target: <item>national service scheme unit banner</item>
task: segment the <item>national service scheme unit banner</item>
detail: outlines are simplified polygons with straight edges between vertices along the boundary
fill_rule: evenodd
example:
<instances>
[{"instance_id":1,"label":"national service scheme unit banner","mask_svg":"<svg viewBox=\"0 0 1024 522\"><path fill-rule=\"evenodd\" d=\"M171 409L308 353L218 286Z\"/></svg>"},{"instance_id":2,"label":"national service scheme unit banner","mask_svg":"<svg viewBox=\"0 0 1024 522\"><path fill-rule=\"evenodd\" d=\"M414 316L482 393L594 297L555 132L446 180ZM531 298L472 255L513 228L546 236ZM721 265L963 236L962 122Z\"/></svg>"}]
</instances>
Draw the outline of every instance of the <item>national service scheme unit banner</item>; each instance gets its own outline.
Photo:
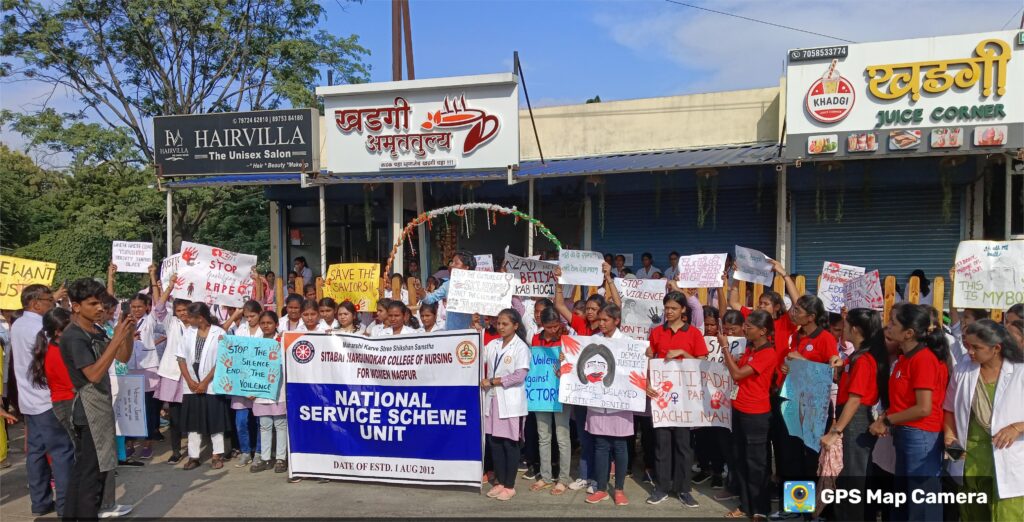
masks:
<instances>
[{"instance_id":1,"label":"national service scheme unit banner","mask_svg":"<svg viewBox=\"0 0 1024 522\"><path fill-rule=\"evenodd\" d=\"M481 343L480 334L472 329L391 337L371 338L355 335L289 332L284 334L290 474L296 476L414 484L480 486L483 452L479 358Z\"/></svg>"}]
</instances>

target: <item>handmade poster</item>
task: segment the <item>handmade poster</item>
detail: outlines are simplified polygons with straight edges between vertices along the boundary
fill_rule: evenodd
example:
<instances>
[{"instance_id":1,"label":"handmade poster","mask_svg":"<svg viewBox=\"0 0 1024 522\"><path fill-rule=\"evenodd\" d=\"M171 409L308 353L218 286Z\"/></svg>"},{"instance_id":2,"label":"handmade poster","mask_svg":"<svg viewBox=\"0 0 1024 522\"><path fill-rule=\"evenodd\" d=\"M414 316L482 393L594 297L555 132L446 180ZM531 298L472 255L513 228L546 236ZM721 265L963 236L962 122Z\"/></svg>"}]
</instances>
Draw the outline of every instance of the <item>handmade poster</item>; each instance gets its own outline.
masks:
<instances>
[{"instance_id":1,"label":"handmade poster","mask_svg":"<svg viewBox=\"0 0 1024 522\"><path fill-rule=\"evenodd\" d=\"M707 345L709 352L706 360L719 363L724 363L724 354L722 349L716 336L705 336L704 339ZM746 338L738 336L736 337L728 337L729 349L735 359L740 359L746 348Z\"/></svg>"},{"instance_id":2,"label":"handmade poster","mask_svg":"<svg viewBox=\"0 0 1024 522\"><path fill-rule=\"evenodd\" d=\"M282 382L282 362L279 357L278 342L273 339L227 335L221 341L212 386L215 394L277 400Z\"/></svg>"},{"instance_id":3,"label":"handmade poster","mask_svg":"<svg viewBox=\"0 0 1024 522\"><path fill-rule=\"evenodd\" d=\"M183 241L181 245L180 260L178 264L177 279L172 291L172 297L185 299L195 302L203 302L209 305L216 304L240 308L253 293L252 270L258 260L256 256L237 253L215 247Z\"/></svg>"},{"instance_id":4,"label":"handmade poster","mask_svg":"<svg viewBox=\"0 0 1024 522\"><path fill-rule=\"evenodd\" d=\"M723 284L722 279L725 269L727 254L699 254L680 257L678 263L678 287L683 288L720 288Z\"/></svg>"},{"instance_id":5,"label":"handmade poster","mask_svg":"<svg viewBox=\"0 0 1024 522\"><path fill-rule=\"evenodd\" d=\"M876 269L858 277L848 280L844 287L844 299L845 305L848 310L859 308L865 308L880 311L884 310L884 298L880 282L879 273Z\"/></svg>"},{"instance_id":6,"label":"handmade poster","mask_svg":"<svg viewBox=\"0 0 1024 522\"><path fill-rule=\"evenodd\" d=\"M506 252L504 258L503 266L506 273L513 274L513 295L524 297L550 298L554 296L555 286L557 279L554 274L555 264L522 257Z\"/></svg>"},{"instance_id":7,"label":"handmade poster","mask_svg":"<svg viewBox=\"0 0 1024 522\"><path fill-rule=\"evenodd\" d=\"M817 295L822 301L827 312L840 313L845 304L845 285L850 280L864 275L866 268L826 261L823 266L820 285L817 290Z\"/></svg>"},{"instance_id":8,"label":"handmade poster","mask_svg":"<svg viewBox=\"0 0 1024 522\"><path fill-rule=\"evenodd\" d=\"M474 257L476 262L476 271L485 272L494 272L494 266L493 257L491 254L475 255Z\"/></svg>"},{"instance_id":9,"label":"handmade poster","mask_svg":"<svg viewBox=\"0 0 1024 522\"><path fill-rule=\"evenodd\" d=\"M283 337L287 379L286 387L289 448L289 472L291 476L417 484L480 487L483 453L480 377L481 335L474 330L423 333L411 336L367 338L359 335L287 332Z\"/></svg>"},{"instance_id":10,"label":"handmade poster","mask_svg":"<svg viewBox=\"0 0 1024 522\"><path fill-rule=\"evenodd\" d=\"M447 312L471 313L478 313L483 316L496 316L502 310L511 307L512 289L512 274L452 269L446 307Z\"/></svg>"},{"instance_id":11,"label":"handmade poster","mask_svg":"<svg viewBox=\"0 0 1024 522\"><path fill-rule=\"evenodd\" d=\"M115 432L117 436L136 437L148 437L148 430L146 418L145 397L145 376L140 374L116 376L117 384L112 386L113 398L113 407L115 415Z\"/></svg>"},{"instance_id":12,"label":"handmade poster","mask_svg":"<svg viewBox=\"0 0 1024 522\"><path fill-rule=\"evenodd\" d=\"M832 368L827 364L797 359L788 359L789 371L780 393L781 397L788 400L783 401L781 410L789 435L800 438L808 448L816 452L820 451L820 439L824 434L830 401L830 390L832 383Z\"/></svg>"},{"instance_id":13,"label":"handmade poster","mask_svg":"<svg viewBox=\"0 0 1024 522\"><path fill-rule=\"evenodd\" d=\"M114 241L112 247L112 262L117 268L117 272L134 273L148 273L149 268L153 261L153 247L151 242L142 242Z\"/></svg>"},{"instance_id":14,"label":"handmade poster","mask_svg":"<svg viewBox=\"0 0 1024 522\"><path fill-rule=\"evenodd\" d=\"M602 254L597 252L578 250L563 250L559 251L559 264L562 274L558 282L564 285L569 284L591 286L599 286L603 284L604 280L603 268L604 258Z\"/></svg>"},{"instance_id":15,"label":"handmade poster","mask_svg":"<svg viewBox=\"0 0 1024 522\"><path fill-rule=\"evenodd\" d=\"M0 309L11 310L18 310L23 308L21 301L21 294L24 287L34 284L52 285L56 270L56 264L0 255Z\"/></svg>"},{"instance_id":16,"label":"handmade poster","mask_svg":"<svg viewBox=\"0 0 1024 522\"><path fill-rule=\"evenodd\" d=\"M973 308L1006 310L1014 304L1024 302L1024 239L1013 241L964 241L960 243L956 254L953 304L954 308Z\"/></svg>"},{"instance_id":17,"label":"handmade poster","mask_svg":"<svg viewBox=\"0 0 1024 522\"><path fill-rule=\"evenodd\" d=\"M543 347L535 346L530 349L531 364L525 385L529 411L546 412L562 412L562 404L558 401L559 385L559 379L554 372L559 363L559 357L560 347Z\"/></svg>"},{"instance_id":18,"label":"handmade poster","mask_svg":"<svg viewBox=\"0 0 1024 522\"><path fill-rule=\"evenodd\" d=\"M650 330L662 323L664 307L663 300L666 293L666 280L632 279L615 278L614 282L622 300L622 313L620 329L623 333L637 340L649 340Z\"/></svg>"},{"instance_id":19,"label":"handmade poster","mask_svg":"<svg viewBox=\"0 0 1024 522\"><path fill-rule=\"evenodd\" d=\"M359 312L376 312L377 301L379 297L380 275L380 265L376 263L345 263L330 265L324 280L322 289L324 297L329 297L340 303L349 300Z\"/></svg>"},{"instance_id":20,"label":"handmade poster","mask_svg":"<svg viewBox=\"0 0 1024 522\"><path fill-rule=\"evenodd\" d=\"M773 285L775 276L773 266L768 257L763 253L757 250L747 248L735 245L735 255L736 269L732 275L735 279L754 283L769 286Z\"/></svg>"},{"instance_id":21,"label":"handmade poster","mask_svg":"<svg viewBox=\"0 0 1024 522\"><path fill-rule=\"evenodd\" d=\"M562 336L562 343L564 359L561 368L561 375L558 399L561 403L619 410L642 412L646 409L647 363L646 351L648 342L625 338L619 339L591 336Z\"/></svg>"},{"instance_id":22,"label":"handmade poster","mask_svg":"<svg viewBox=\"0 0 1024 522\"><path fill-rule=\"evenodd\" d=\"M723 427L732 429L732 409L729 397L735 384L725 366L711 361L692 359L676 360L650 359L650 372L652 387L659 396L651 399L651 411L654 428L669 427Z\"/></svg>"},{"instance_id":23,"label":"handmade poster","mask_svg":"<svg viewBox=\"0 0 1024 522\"><path fill-rule=\"evenodd\" d=\"M165 289L170 283L171 276L176 274L178 270L181 254L174 254L167 257L161 262L160 274L161 286Z\"/></svg>"}]
</instances>

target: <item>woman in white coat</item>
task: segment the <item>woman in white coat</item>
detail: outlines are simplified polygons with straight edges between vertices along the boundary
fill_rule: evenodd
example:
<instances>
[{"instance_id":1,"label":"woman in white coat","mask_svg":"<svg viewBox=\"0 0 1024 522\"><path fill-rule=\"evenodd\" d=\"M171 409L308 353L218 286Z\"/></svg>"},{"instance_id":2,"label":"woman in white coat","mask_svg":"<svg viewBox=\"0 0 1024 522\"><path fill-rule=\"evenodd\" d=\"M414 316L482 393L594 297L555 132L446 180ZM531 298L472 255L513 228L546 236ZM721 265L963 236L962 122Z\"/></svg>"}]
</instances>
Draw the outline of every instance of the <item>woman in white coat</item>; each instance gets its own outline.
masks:
<instances>
[{"instance_id":1,"label":"woman in white coat","mask_svg":"<svg viewBox=\"0 0 1024 522\"><path fill-rule=\"evenodd\" d=\"M944 431L946 448L964 448L964 489L968 492L985 492L988 497L986 502L965 502L960 504L962 520L1024 521L1024 405L1020 402L1024 394L1024 354L1004 326L985 318L972 324L964 330L963 343L967 352L957 366L949 384L944 405Z\"/></svg>"},{"instance_id":2,"label":"woman in white coat","mask_svg":"<svg viewBox=\"0 0 1024 522\"><path fill-rule=\"evenodd\" d=\"M188 320L193 328L188 330L178 348L178 363L185 385L183 392L182 417L184 431L188 433L188 461L184 467L185 471L198 468L202 438L203 434L210 437L213 455L210 466L214 469L223 468L224 434L228 428L230 411L226 397L214 394L211 385L214 376L218 350L220 342L226 334L211 314L208 306L204 303L191 303L188 308Z\"/></svg>"},{"instance_id":3,"label":"woman in white coat","mask_svg":"<svg viewBox=\"0 0 1024 522\"><path fill-rule=\"evenodd\" d=\"M484 377L479 385L485 393L484 402L484 426L491 452L497 484L487 493L488 497L506 501L515 496L515 482L520 456L519 442L523 439L525 419L528 413L525 381L530 365L530 348L525 341L525 329L520 314L515 310L510 308L501 311L497 317L496 326L499 336L484 347Z\"/></svg>"}]
</instances>

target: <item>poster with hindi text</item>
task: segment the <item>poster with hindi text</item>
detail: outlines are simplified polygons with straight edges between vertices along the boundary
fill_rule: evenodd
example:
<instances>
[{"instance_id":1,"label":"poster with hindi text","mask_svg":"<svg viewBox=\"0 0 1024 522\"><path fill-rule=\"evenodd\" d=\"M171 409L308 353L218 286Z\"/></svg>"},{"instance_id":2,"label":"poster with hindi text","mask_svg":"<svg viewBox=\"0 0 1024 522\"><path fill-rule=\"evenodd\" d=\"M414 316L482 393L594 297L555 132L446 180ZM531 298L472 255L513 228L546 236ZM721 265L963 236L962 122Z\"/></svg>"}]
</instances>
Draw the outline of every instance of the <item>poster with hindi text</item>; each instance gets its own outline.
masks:
<instances>
[{"instance_id":1,"label":"poster with hindi text","mask_svg":"<svg viewBox=\"0 0 1024 522\"><path fill-rule=\"evenodd\" d=\"M568 284L590 286L599 286L603 284L604 280L603 268L604 258L601 253L590 251L564 249L559 251L559 266L561 270L561 276L558 282L564 285Z\"/></svg>"},{"instance_id":2,"label":"poster with hindi text","mask_svg":"<svg viewBox=\"0 0 1024 522\"><path fill-rule=\"evenodd\" d=\"M775 274L770 258L760 251L735 245L735 254L736 270L732 273L735 279L771 287L774 281Z\"/></svg>"},{"instance_id":3,"label":"poster with hindi text","mask_svg":"<svg viewBox=\"0 0 1024 522\"><path fill-rule=\"evenodd\" d=\"M148 273L150 267L153 261L153 247L152 242L113 241L112 246L112 262L117 268L117 272L128 273Z\"/></svg>"},{"instance_id":4,"label":"poster with hindi text","mask_svg":"<svg viewBox=\"0 0 1024 522\"><path fill-rule=\"evenodd\" d=\"M447 312L455 312L471 314L477 313L483 316L497 316L500 311L511 307L512 291L512 274L453 269L451 273L446 308Z\"/></svg>"},{"instance_id":5,"label":"poster with hindi text","mask_svg":"<svg viewBox=\"0 0 1024 522\"><path fill-rule=\"evenodd\" d=\"M683 288L720 288L723 284L722 277L724 273L727 254L698 254L680 257L678 263L678 287Z\"/></svg>"}]
</instances>

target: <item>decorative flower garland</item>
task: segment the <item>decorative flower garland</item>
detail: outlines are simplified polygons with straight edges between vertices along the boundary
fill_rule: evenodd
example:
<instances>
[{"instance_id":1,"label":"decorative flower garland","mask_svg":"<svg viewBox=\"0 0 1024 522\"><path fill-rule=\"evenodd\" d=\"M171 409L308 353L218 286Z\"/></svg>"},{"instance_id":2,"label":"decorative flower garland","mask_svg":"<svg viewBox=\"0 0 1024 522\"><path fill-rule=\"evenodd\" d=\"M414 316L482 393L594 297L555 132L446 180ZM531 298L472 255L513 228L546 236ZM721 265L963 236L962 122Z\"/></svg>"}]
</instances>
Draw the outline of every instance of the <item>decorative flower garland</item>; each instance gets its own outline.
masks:
<instances>
[{"instance_id":1,"label":"decorative flower garland","mask_svg":"<svg viewBox=\"0 0 1024 522\"><path fill-rule=\"evenodd\" d=\"M468 211L479 210L484 210L487 215L486 222L489 230L492 223L496 224L498 215L506 216L512 215L517 225L521 219L534 225L539 233L550 241L558 250L562 249L562 244L542 222L531 216L518 210L514 207L509 208L494 204L473 202L449 206L429 211L419 215L408 223L404 228L401 235L396 241L390 253L385 269L385 274L390 274L394 259L403 242L408 241L411 254L415 255L416 251L411 239L416 227L425 223L431 229L434 218L443 217L446 223L448 214L455 214L464 219L468 232L469 222L467 218Z\"/></svg>"}]
</instances>

